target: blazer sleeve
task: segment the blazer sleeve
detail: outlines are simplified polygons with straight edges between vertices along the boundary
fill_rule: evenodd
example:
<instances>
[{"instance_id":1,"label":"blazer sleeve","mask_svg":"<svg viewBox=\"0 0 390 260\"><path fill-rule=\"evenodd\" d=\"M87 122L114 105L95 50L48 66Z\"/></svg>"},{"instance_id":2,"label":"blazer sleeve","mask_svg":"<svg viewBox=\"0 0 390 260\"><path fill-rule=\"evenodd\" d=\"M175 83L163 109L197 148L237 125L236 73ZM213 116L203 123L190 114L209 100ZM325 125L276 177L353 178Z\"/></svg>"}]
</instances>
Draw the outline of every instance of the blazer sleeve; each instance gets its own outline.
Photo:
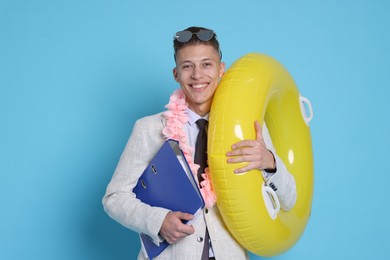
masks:
<instances>
[{"instance_id":1,"label":"blazer sleeve","mask_svg":"<svg viewBox=\"0 0 390 260\"><path fill-rule=\"evenodd\" d=\"M163 138L161 132L162 124L161 117L154 116L138 120L135 124L131 135L121 156L112 178L108 185L102 201L104 209L109 216L124 226L136 232L145 234L151 237L154 243L158 245L161 240L158 234L162 224L169 210L157 207L153 207L140 201L132 191L136 185L139 178L150 161L163 143Z\"/></svg>"},{"instance_id":2,"label":"blazer sleeve","mask_svg":"<svg viewBox=\"0 0 390 260\"><path fill-rule=\"evenodd\" d=\"M276 172L272 174L262 171L265 181L267 186L271 187L275 192L278 198L282 210L287 211L291 209L295 204L297 197L296 185L294 177L287 169L284 163L279 156L278 156L272 143L272 141L265 123L263 123L262 133L264 141L267 147L273 154L275 158L276 166Z\"/></svg>"}]
</instances>

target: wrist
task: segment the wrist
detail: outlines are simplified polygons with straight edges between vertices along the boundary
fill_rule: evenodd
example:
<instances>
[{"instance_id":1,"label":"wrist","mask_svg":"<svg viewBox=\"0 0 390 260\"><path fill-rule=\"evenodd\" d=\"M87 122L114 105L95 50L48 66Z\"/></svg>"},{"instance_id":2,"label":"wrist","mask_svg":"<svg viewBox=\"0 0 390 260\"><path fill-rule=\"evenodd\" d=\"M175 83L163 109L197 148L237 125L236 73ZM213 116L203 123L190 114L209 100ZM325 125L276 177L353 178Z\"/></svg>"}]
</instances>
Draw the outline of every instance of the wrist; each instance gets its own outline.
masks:
<instances>
[{"instance_id":1,"label":"wrist","mask_svg":"<svg viewBox=\"0 0 390 260\"><path fill-rule=\"evenodd\" d=\"M275 173L277 169L276 168L276 161L275 157L271 151L269 150L268 150L272 158L271 160L272 162L271 166L263 170L266 171L268 173Z\"/></svg>"}]
</instances>

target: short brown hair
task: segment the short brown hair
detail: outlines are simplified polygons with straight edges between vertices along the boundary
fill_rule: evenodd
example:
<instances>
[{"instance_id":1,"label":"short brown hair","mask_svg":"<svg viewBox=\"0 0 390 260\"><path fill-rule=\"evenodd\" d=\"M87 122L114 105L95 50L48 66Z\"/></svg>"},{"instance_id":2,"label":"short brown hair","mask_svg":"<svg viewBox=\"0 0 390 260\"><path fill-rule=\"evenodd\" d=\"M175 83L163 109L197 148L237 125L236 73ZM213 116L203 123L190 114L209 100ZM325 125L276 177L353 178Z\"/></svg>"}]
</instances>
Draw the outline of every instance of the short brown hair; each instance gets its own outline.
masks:
<instances>
[{"instance_id":1,"label":"short brown hair","mask_svg":"<svg viewBox=\"0 0 390 260\"><path fill-rule=\"evenodd\" d=\"M176 56L178 51L183 48L187 46L192 46L201 44L208 45L212 46L220 55L220 58L222 58L222 54L220 50L220 46L217 37L216 33L214 31L214 36L208 41L203 41L198 38L195 34L193 34L190 40L186 42L179 42L175 37L173 42L174 52L174 58L176 62ZM201 30L211 30L207 28L193 26L183 30L184 31L189 31L193 33L197 33Z\"/></svg>"}]
</instances>

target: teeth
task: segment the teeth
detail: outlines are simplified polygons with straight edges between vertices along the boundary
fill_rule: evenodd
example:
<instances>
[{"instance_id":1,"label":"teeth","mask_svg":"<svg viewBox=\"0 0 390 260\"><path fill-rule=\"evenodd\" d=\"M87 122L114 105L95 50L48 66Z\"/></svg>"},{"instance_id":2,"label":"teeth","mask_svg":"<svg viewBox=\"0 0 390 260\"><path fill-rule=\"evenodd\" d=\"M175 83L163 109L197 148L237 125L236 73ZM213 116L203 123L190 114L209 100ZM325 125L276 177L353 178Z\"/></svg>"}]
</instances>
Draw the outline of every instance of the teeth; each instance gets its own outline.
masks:
<instances>
[{"instance_id":1,"label":"teeth","mask_svg":"<svg viewBox=\"0 0 390 260\"><path fill-rule=\"evenodd\" d=\"M192 85L193 88L198 89L202 88L207 86L207 84L198 84L196 85Z\"/></svg>"}]
</instances>

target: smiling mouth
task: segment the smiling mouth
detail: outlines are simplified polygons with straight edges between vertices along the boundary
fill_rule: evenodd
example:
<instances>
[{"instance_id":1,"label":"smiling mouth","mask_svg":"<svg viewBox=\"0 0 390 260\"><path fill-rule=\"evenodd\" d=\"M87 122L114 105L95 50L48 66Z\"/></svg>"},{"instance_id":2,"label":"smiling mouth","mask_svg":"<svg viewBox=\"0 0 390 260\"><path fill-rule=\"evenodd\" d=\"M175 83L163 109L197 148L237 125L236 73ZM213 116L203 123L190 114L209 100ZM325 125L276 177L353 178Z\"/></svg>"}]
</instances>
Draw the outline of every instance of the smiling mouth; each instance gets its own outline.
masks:
<instances>
[{"instance_id":1,"label":"smiling mouth","mask_svg":"<svg viewBox=\"0 0 390 260\"><path fill-rule=\"evenodd\" d=\"M202 89L208 86L208 84L204 83L206 84L190 84L191 87L195 89Z\"/></svg>"}]
</instances>

